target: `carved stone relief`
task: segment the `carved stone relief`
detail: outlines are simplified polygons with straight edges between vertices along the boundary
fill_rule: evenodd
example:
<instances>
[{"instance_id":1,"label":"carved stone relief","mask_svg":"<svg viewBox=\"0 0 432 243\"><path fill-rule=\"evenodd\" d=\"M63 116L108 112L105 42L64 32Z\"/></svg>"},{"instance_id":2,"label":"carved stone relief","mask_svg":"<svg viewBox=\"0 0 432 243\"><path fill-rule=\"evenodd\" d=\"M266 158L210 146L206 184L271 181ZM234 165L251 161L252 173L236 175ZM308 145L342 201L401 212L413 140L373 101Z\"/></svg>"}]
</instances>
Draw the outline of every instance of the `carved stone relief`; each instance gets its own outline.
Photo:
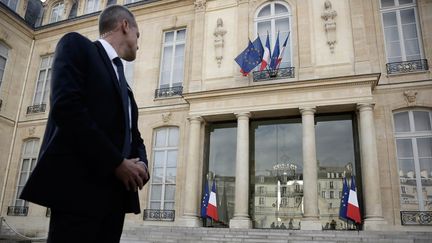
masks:
<instances>
[{"instance_id":1,"label":"carved stone relief","mask_svg":"<svg viewBox=\"0 0 432 243\"><path fill-rule=\"evenodd\" d=\"M165 123L167 123L171 120L172 114L173 113L170 112L162 114L162 121Z\"/></svg>"},{"instance_id":2,"label":"carved stone relief","mask_svg":"<svg viewBox=\"0 0 432 243\"><path fill-rule=\"evenodd\" d=\"M213 34L214 34L215 40L214 38L215 53L215 57L217 61L218 65L218 67L220 67L222 59L223 59L223 55L224 39L224 35L225 35L227 31L226 30L223 26L223 20L220 18L218 18L217 21L217 25Z\"/></svg>"},{"instance_id":3,"label":"carved stone relief","mask_svg":"<svg viewBox=\"0 0 432 243\"><path fill-rule=\"evenodd\" d=\"M332 5L330 1L326 0L324 4L324 10L321 16L321 17L324 21L324 28L326 32L327 42L329 46L331 53L334 53L334 46L336 42L336 24L335 17L337 16L337 12L336 11L332 9Z\"/></svg>"},{"instance_id":4,"label":"carved stone relief","mask_svg":"<svg viewBox=\"0 0 432 243\"><path fill-rule=\"evenodd\" d=\"M30 127L28 130L28 137L32 137L35 133L36 128L34 127Z\"/></svg>"},{"instance_id":5,"label":"carved stone relief","mask_svg":"<svg viewBox=\"0 0 432 243\"><path fill-rule=\"evenodd\" d=\"M206 6L206 0L195 0L194 4L195 6L195 10L198 11L204 11Z\"/></svg>"},{"instance_id":6,"label":"carved stone relief","mask_svg":"<svg viewBox=\"0 0 432 243\"><path fill-rule=\"evenodd\" d=\"M417 91L409 90L408 90L403 93L408 106L416 105L416 97L418 93Z\"/></svg>"}]
</instances>

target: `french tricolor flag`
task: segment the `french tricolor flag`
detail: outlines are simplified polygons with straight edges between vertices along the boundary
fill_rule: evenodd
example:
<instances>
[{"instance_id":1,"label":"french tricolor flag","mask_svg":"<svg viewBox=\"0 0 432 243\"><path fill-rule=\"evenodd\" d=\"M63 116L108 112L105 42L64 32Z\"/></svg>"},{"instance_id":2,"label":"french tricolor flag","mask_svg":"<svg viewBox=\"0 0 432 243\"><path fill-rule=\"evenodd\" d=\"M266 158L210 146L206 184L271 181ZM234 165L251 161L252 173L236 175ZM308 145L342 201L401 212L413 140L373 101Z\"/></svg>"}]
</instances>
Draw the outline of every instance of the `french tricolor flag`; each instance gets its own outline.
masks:
<instances>
[{"instance_id":1,"label":"french tricolor flag","mask_svg":"<svg viewBox=\"0 0 432 243\"><path fill-rule=\"evenodd\" d=\"M265 44L263 56L260 68L260 71L264 70L270 62L270 44L269 35L267 31L267 33L266 44Z\"/></svg>"},{"instance_id":2,"label":"french tricolor flag","mask_svg":"<svg viewBox=\"0 0 432 243\"><path fill-rule=\"evenodd\" d=\"M288 35L284 42L281 50L277 60L277 66L275 67L279 68L279 66L281 63L286 47L288 39L289 39L290 33L289 31L288 34Z\"/></svg>"},{"instance_id":3,"label":"french tricolor flag","mask_svg":"<svg viewBox=\"0 0 432 243\"><path fill-rule=\"evenodd\" d=\"M357 223L361 223L361 217L358 203L356 189L354 178L355 177L351 177L351 188L349 193L347 211L347 217Z\"/></svg>"},{"instance_id":4,"label":"french tricolor flag","mask_svg":"<svg viewBox=\"0 0 432 243\"><path fill-rule=\"evenodd\" d=\"M211 218L216 221L218 221L219 220L218 215L217 205L216 194L216 181L214 181L212 187L210 194L209 200L207 208L207 216Z\"/></svg>"}]
</instances>

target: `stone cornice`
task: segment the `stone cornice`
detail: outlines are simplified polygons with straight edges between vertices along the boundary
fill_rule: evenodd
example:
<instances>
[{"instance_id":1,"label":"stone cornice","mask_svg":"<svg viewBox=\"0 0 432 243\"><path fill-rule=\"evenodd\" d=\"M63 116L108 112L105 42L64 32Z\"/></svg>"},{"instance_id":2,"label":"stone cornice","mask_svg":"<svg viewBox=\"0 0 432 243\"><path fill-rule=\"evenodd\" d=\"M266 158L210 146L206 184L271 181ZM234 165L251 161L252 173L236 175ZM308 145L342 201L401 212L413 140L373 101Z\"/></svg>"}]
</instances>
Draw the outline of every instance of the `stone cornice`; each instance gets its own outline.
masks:
<instances>
[{"instance_id":1,"label":"stone cornice","mask_svg":"<svg viewBox=\"0 0 432 243\"><path fill-rule=\"evenodd\" d=\"M273 84L263 85L257 85L245 87L231 88L214 90L188 93L184 93L183 96L186 101L191 102L197 99L205 99L218 98L226 96L233 96L247 94L256 94L264 92L281 91L301 89L321 88L337 86L347 86L366 85L370 85L372 91L376 86L381 74L379 73L375 73L371 74L366 74L349 76L345 76L328 78L304 80Z\"/></svg>"},{"instance_id":2,"label":"stone cornice","mask_svg":"<svg viewBox=\"0 0 432 243\"><path fill-rule=\"evenodd\" d=\"M21 29L24 30L19 32L25 34L28 38L33 38L33 29L28 23L27 24L23 18L13 11L11 10L2 3L0 3L0 18L2 22L5 22L13 26L17 29Z\"/></svg>"}]
</instances>

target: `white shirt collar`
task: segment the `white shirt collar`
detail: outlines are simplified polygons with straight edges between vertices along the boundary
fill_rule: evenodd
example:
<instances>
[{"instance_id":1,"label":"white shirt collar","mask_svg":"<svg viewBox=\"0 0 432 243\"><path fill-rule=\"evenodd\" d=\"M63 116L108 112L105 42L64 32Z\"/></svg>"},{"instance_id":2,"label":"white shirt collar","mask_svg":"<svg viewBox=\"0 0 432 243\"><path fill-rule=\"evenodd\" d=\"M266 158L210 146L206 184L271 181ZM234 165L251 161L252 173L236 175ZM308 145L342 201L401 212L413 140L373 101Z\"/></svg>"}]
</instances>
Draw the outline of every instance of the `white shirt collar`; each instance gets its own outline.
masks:
<instances>
[{"instance_id":1,"label":"white shirt collar","mask_svg":"<svg viewBox=\"0 0 432 243\"><path fill-rule=\"evenodd\" d=\"M119 56L118 55L116 51L112 46L110 43L103 39L99 39L97 40L101 43L105 50L107 54L111 61L115 58Z\"/></svg>"}]
</instances>

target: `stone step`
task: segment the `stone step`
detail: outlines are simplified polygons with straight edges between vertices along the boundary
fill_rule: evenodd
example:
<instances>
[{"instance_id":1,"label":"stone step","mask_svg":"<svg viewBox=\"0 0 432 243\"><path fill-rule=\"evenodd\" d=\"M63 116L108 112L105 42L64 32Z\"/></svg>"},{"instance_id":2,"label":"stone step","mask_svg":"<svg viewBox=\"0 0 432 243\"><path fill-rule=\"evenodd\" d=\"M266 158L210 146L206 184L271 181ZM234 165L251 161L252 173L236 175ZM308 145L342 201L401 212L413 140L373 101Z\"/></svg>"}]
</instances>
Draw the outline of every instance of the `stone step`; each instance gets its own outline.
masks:
<instances>
[{"instance_id":1,"label":"stone step","mask_svg":"<svg viewBox=\"0 0 432 243\"><path fill-rule=\"evenodd\" d=\"M204 242L208 243L225 242L244 242L265 243L269 242L274 243L310 243L315 242L326 243L335 242L339 243L364 242L391 243L428 243L432 242L432 232L406 232L398 231L394 232L386 231L312 231L290 230L260 229L240 229L218 228L204 228L174 227L152 226L141 226L139 227L130 227L124 229L121 242L124 243L150 242L172 242L181 243L192 242L197 243Z\"/></svg>"}]
</instances>

